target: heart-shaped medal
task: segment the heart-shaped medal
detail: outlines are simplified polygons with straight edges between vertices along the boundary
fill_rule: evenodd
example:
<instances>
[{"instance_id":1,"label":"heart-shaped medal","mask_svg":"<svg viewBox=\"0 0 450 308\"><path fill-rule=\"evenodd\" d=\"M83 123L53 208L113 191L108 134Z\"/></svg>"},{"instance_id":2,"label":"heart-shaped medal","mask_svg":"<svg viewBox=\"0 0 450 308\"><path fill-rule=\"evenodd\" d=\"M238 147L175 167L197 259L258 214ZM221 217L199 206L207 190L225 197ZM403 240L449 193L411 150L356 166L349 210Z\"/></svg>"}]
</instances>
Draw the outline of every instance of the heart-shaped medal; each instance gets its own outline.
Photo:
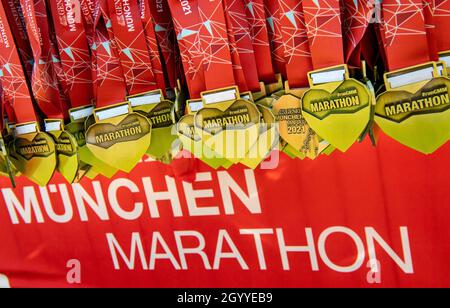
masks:
<instances>
[{"instance_id":1,"label":"heart-shaped medal","mask_svg":"<svg viewBox=\"0 0 450 308\"><path fill-rule=\"evenodd\" d=\"M321 84L313 87L305 93L302 99L302 105L303 115L312 129L321 137L340 150L344 152L358 139L366 127L370 119L370 113L371 95L365 85L358 81L350 78L340 82L333 82Z\"/></svg>"},{"instance_id":2,"label":"heart-shaped medal","mask_svg":"<svg viewBox=\"0 0 450 308\"><path fill-rule=\"evenodd\" d=\"M75 138L71 134L64 130L60 131L50 132L50 133L54 138L56 148L57 158L57 169L69 183L73 183L78 174L79 164L79 158L77 148L77 142Z\"/></svg>"},{"instance_id":3,"label":"heart-shaped medal","mask_svg":"<svg viewBox=\"0 0 450 308\"><path fill-rule=\"evenodd\" d=\"M221 167L229 168L233 163L220 156L202 143L200 137L195 133L194 124L194 115L189 114L182 117L179 121L177 125L178 138L183 143L183 148L193 154L197 158L201 160L206 164L214 169L217 169Z\"/></svg>"},{"instance_id":4,"label":"heart-shaped medal","mask_svg":"<svg viewBox=\"0 0 450 308\"><path fill-rule=\"evenodd\" d=\"M45 186L51 179L57 164L56 151L53 139L46 133L38 131L39 132L30 133L16 136L13 143L13 148L10 157L12 162L18 170L21 173L40 186Z\"/></svg>"},{"instance_id":5,"label":"heart-shaped medal","mask_svg":"<svg viewBox=\"0 0 450 308\"><path fill-rule=\"evenodd\" d=\"M291 94L285 94L276 101L273 106L273 112L279 126L280 137L290 146L285 150L289 151L288 155L294 155L299 158L302 159L306 157L306 153L311 152L310 150L315 148L319 141L319 137L311 129L302 113L301 106L301 99Z\"/></svg>"},{"instance_id":6,"label":"heart-shaped medal","mask_svg":"<svg viewBox=\"0 0 450 308\"><path fill-rule=\"evenodd\" d=\"M47 133L52 136L55 144L56 149L57 161L57 171L62 174L65 179L71 184L75 179L78 174L79 164L79 160L77 148L77 142L75 138L71 134L64 130L64 125L63 120L59 119L45 119L45 128Z\"/></svg>"},{"instance_id":7,"label":"heart-shaped medal","mask_svg":"<svg viewBox=\"0 0 450 308\"><path fill-rule=\"evenodd\" d=\"M275 125L275 117L272 112L268 107L262 105L256 104L257 107L262 117L263 123L258 124L260 128L259 131L259 136L257 142L251 147L249 151L245 156L245 158L240 161L240 163L252 169L256 169L260 165L262 161L266 159L271 151L279 145L279 134L277 125Z\"/></svg>"},{"instance_id":8,"label":"heart-shaped medal","mask_svg":"<svg viewBox=\"0 0 450 308\"><path fill-rule=\"evenodd\" d=\"M450 136L450 80L443 77L438 77L431 80L421 87L412 93L405 90L390 90L378 96L375 111L375 121L380 128L388 135L399 142L409 147L425 154L431 154L447 142Z\"/></svg>"},{"instance_id":9,"label":"heart-shaped medal","mask_svg":"<svg viewBox=\"0 0 450 308\"><path fill-rule=\"evenodd\" d=\"M176 144L177 134L175 128L175 119L176 107L179 107L173 101L165 99L161 89L144 93L128 96L127 98L134 111L146 117L150 121L152 133L151 143L146 153L153 159L165 163L170 163L177 148ZM173 92L171 96L176 95ZM179 95L178 99L182 99ZM167 94L171 92L170 90Z\"/></svg>"},{"instance_id":10,"label":"heart-shaped medal","mask_svg":"<svg viewBox=\"0 0 450 308\"><path fill-rule=\"evenodd\" d=\"M96 157L89 149L86 144L85 129L85 122L80 120L76 121L73 121L65 126L66 131L67 131L76 139L77 143L78 153L80 160L85 166L82 175L86 175L87 169L92 168L96 169L98 173L100 173L106 177L110 178L115 175L118 171L118 169L111 166ZM91 166L86 169L86 165Z\"/></svg>"},{"instance_id":11,"label":"heart-shaped medal","mask_svg":"<svg viewBox=\"0 0 450 308\"><path fill-rule=\"evenodd\" d=\"M97 120L95 124L90 125L86 132L86 144L90 151L99 159L115 168L122 170L126 172L130 172L142 158L150 145L151 139L151 126L147 118L135 112L132 112L121 115L112 117L107 119Z\"/></svg>"},{"instance_id":12,"label":"heart-shaped medal","mask_svg":"<svg viewBox=\"0 0 450 308\"><path fill-rule=\"evenodd\" d=\"M143 115L148 118L152 128L152 136L150 145L146 153L155 160L161 161L170 153L174 141L176 140L177 136L174 132L173 127L175 122L174 119L174 102L167 100L163 100L155 105L145 105L134 108L134 111Z\"/></svg>"},{"instance_id":13,"label":"heart-shaped medal","mask_svg":"<svg viewBox=\"0 0 450 308\"><path fill-rule=\"evenodd\" d=\"M194 121L196 133L200 136L202 143L203 143L221 156L237 164L241 160L242 160L259 138L259 132L260 114L256 106L249 101L241 99L237 99L224 110L212 107L207 107L200 110L196 113Z\"/></svg>"}]
</instances>

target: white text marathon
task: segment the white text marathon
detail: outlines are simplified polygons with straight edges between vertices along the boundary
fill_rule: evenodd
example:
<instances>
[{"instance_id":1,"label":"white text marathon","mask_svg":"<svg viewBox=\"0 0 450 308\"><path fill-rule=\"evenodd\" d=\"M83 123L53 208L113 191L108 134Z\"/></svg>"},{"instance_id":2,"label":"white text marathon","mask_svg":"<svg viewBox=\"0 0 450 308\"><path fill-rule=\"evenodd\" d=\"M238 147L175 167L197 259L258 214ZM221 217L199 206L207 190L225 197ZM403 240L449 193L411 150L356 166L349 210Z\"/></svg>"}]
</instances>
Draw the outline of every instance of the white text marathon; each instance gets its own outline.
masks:
<instances>
[{"instance_id":1,"label":"white text marathon","mask_svg":"<svg viewBox=\"0 0 450 308\"><path fill-rule=\"evenodd\" d=\"M373 226L368 225L355 228L338 225L333 225L317 227L299 224L293 227L283 226L282 219L276 219L280 204L272 205L277 209L262 207L255 175L251 169L234 176L226 171L196 173L196 182L190 183L167 176L138 178L133 180L126 178L118 178L107 184L95 181L85 185L77 184L61 184L44 187L27 186L20 190L5 188L1 190L9 219L13 225L23 225L62 224L74 222L90 222L103 228L97 239L109 251L111 265L117 270L155 270L169 267L176 271L182 271L200 267L206 270L218 270L229 267L244 271L251 270L272 270L289 271L301 267L315 272L324 270L342 273L349 273L361 270L372 270L376 261L389 262L406 274L414 273L408 228L402 225L392 229L388 236ZM350 247L343 262L342 255L336 255L336 249L329 249L331 243L340 246ZM104 226L113 226L107 221L122 222L129 227L118 229L105 229ZM381 271L384 263L380 263L376 270ZM5 214L5 207L1 207L0 214Z\"/></svg>"}]
</instances>

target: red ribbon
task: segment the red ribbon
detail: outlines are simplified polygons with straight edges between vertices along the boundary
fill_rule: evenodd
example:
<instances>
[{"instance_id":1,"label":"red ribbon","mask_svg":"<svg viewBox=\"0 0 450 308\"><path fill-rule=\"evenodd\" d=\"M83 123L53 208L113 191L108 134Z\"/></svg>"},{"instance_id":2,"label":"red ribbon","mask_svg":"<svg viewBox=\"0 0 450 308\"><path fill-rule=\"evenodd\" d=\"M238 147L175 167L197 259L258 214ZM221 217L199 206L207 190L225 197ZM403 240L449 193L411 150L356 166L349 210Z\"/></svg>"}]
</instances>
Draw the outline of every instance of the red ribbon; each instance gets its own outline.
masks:
<instances>
[{"instance_id":1,"label":"red ribbon","mask_svg":"<svg viewBox=\"0 0 450 308\"><path fill-rule=\"evenodd\" d=\"M264 8L264 0L244 0L247 16L250 26L250 31L258 71L259 79L267 84L276 82L275 73L272 65L271 52Z\"/></svg>"},{"instance_id":2,"label":"red ribbon","mask_svg":"<svg viewBox=\"0 0 450 308\"><path fill-rule=\"evenodd\" d=\"M234 35L232 27L230 26L231 22L229 16L225 14L227 32L227 36L229 45L232 64L234 78L240 92L245 92L249 91L245 77L244 71L239 54L239 51L235 35ZM226 9L225 5L223 9Z\"/></svg>"},{"instance_id":3,"label":"red ribbon","mask_svg":"<svg viewBox=\"0 0 450 308\"><path fill-rule=\"evenodd\" d=\"M374 11L374 1L360 0L342 0L341 4L342 6L342 22L344 46L345 63L359 67L361 59L361 42L366 33Z\"/></svg>"},{"instance_id":4,"label":"red ribbon","mask_svg":"<svg viewBox=\"0 0 450 308\"><path fill-rule=\"evenodd\" d=\"M176 84L177 74L177 70L175 58L176 56L176 39L171 14L167 0L154 1L152 0L141 0L150 2L150 9L157 42L162 56L164 69L168 82L169 87L173 89L178 86Z\"/></svg>"},{"instance_id":5,"label":"red ribbon","mask_svg":"<svg viewBox=\"0 0 450 308\"><path fill-rule=\"evenodd\" d=\"M90 63L92 84L93 84L92 89L94 100L97 96L97 88L95 84L97 79L96 74L96 69L97 65L96 63L95 38L95 18L94 14L96 10L99 5L98 1L90 0L79 0L81 8L82 15L82 19L85 31L86 39L87 39L91 54L91 59Z\"/></svg>"},{"instance_id":6,"label":"red ribbon","mask_svg":"<svg viewBox=\"0 0 450 308\"><path fill-rule=\"evenodd\" d=\"M247 91L258 92L260 89L259 79L255 54L250 33L250 26L246 14L244 0L224 0L223 3L225 8L225 12L229 34L229 39L232 44L233 42L231 35L234 37L234 43L232 46L239 56L239 61L246 83ZM235 78L238 82L238 78Z\"/></svg>"},{"instance_id":7,"label":"red ribbon","mask_svg":"<svg viewBox=\"0 0 450 308\"><path fill-rule=\"evenodd\" d=\"M95 28L94 37L94 46L96 58L96 78L95 82L97 90L96 93L96 107L106 107L116 103L123 102L127 94L124 76L115 45L113 39L113 35L109 31L106 26L109 22L107 11L106 2L102 0L99 0L95 8L94 15L94 24Z\"/></svg>"},{"instance_id":8,"label":"red ribbon","mask_svg":"<svg viewBox=\"0 0 450 308\"><path fill-rule=\"evenodd\" d=\"M205 83L205 79L203 63L203 52L200 41L200 29L201 23L200 16L198 12L198 0L183 1L184 7L179 0L168 0L177 37L178 44L186 77L187 84L191 98L200 98L200 93L206 90Z\"/></svg>"},{"instance_id":9,"label":"red ribbon","mask_svg":"<svg viewBox=\"0 0 450 308\"><path fill-rule=\"evenodd\" d=\"M383 0L382 5L382 12L383 18L380 30L380 34L383 45L386 64L389 71L416 65L430 61L427 37L423 15L423 9L422 0Z\"/></svg>"},{"instance_id":10,"label":"red ribbon","mask_svg":"<svg viewBox=\"0 0 450 308\"><path fill-rule=\"evenodd\" d=\"M76 107L85 106L90 104L94 96L92 85L91 58L82 14L83 8L78 0L49 0L51 9L59 53L64 77L60 79L66 88L66 92L70 100L71 107Z\"/></svg>"},{"instance_id":11,"label":"red ribbon","mask_svg":"<svg viewBox=\"0 0 450 308\"><path fill-rule=\"evenodd\" d=\"M33 67L33 57L28 37L27 35L25 22L21 6L20 1L14 0L4 0L3 5L8 21L11 26L11 31L15 40L17 49L22 60L26 72L26 76L31 80L31 78Z\"/></svg>"},{"instance_id":12,"label":"red ribbon","mask_svg":"<svg viewBox=\"0 0 450 308\"><path fill-rule=\"evenodd\" d=\"M278 73L282 75L285 80L287 78L285 54L285 48L283 39L283 35L281 25L282 12L281 11L280 4L278 1L270 0L265 0L264 2L267 22L268 26L267 26L272 57L272 63L276 73Z\"/></svg>"},{"instance_id":13,"label":"red ribbon","mask_svg":"<svg viewBox=\"0 0 450 308\"><path fill-rule=\"evenodd\" d=\"M286 60L286 69L290 88L300 88L307 87L309 83L308 82L307 73L313 69L312 64L307 32L303 13L302 2L294 0L279 0L282 34L284 49Z\"/></svg>"},{"instance_id":14,"label":"red ribbon","mask_svg":"<svg viewBox=\"0 0 450 308\"><path fill-rule=\"evenodd\" d=\"M112 27L112 31L114 35L114 40L117 45L117 49L119 53L119 58L125 78L129 95L137 94L157 89L155 77L153 73L151 60L147 48L144 32L140 18L140 14L137 0L106 0L108 4L109 17Z\"/></svg>"},{"instance_id":15,"label":"red ribbon","mask_svg":"<svg viewBox=\"0 0 450 308\"><path fill-rule=\"evenodd\" d=\"M95 27L94 14L98 5L98 1L88 0L78 0L80 1L80 5L83 18L83 23L85 31L86 38L90 47L94 44L94 32Z\"/></svg>"},{"instance_id":16,"label":"red ribbon","mask_svg":"<svg viewBox=\"0 0 450 308\"><path fill-rule=\"evenodd\" d=\"M303 0L303 9L312 61L314 69L319 69L344 64L342 32L341 15L339 0Z\"/></svg>"},{"instance_id":17,"label":"red ribbon","mask_svg":"<svg viewBox=\"0 0 450 308\"><path fill-rule=\"evenodd\" d=\"M7 17L2 5L0 5L0 31L2 35L0 37L0 59L1 79L4 103L11 106L4 109L7 109L12 107L15 113L17 124L36 121L37 119L23 69L7 19Z\"/></svg>"},{"instance_id":18,"label":"red ribbon","mask_svg":"<svg viewBox=\"0 0 450 308\"><path fill-rule=\"evenodd\" d=\"M151 19L151 12L148 3L144 0L138 0L139 7L141 19L147 46L151 62L153 74L155 77L156 84L158 88L162 90L165 95L166 93L166 84L158 46L154 25Z\"/></svg>"},{"instance_id":19,"label":"red ribbon","mask_svg":"<svg viewBox=\"0 0 450 308\"><path fill-rule=\"evenodd\" d=\"M203 58L206 89L211 90L223 88L235 85L235 81L233 71L228 39L227 28L223 8L222 0L198 0L198 6L201 24L199 32Z\"/></svg>"},{"instance_id":20,"label":"red ribbon","mask_svg":"<svg viewBox=\"0 0 450 308\"><path fill-rule=\"evenodd\" d=\"M31 81L32 90L37 103L44 114L49 118L53 118L64 119L67 115L67 101L65 101L59 84L54 65L59 59L55 58L55 53L49 36L50 32L48 25L47 9L44 0L20 0L26 23L26 27L31 47L33 53L34 63L33 71Z\"/></svg>"},{"instance_id":21,"label":"red ribbon","mask_svg":"<svg viewBox=\"0 0 450 308\"><path fill-rule=\"evenodd\" d=\"M450 0L423 0L424 9L424 13L428 37L428 41L430 53L431 60L438 60L438 52L446 51L450 50L450 37L448 33L450 26Z\"/></svg>"}]
</instances>

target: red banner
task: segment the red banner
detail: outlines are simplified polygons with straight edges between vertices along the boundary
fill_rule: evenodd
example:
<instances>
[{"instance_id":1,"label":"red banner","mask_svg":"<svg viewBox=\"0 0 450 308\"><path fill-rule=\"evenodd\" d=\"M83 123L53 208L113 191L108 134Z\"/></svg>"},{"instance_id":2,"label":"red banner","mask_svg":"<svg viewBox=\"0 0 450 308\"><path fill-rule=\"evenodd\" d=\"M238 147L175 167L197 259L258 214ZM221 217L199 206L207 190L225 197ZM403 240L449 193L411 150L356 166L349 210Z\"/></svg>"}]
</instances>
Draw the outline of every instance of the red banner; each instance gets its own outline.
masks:
<instances>
[{"instance_id":1,"label":"red banner","mask_svg":"<svg viewBox=\"0 0 450 308\"><path fill-rule=\"evenodd\" d=\"M171 166L153 162L142 162L130 175L120 174L110 180L101 177L94 181L85 180L69 186L59 175L47 187L39 188L23 178L17 179L18 187L12 190L7 178L1 178L0 215L0 284L15 287L31 286L84 287L376 287L450 287L449 275L450 243L448 227L450 223L450 203L448 170L450 145L445 146L432 156L424 156L382 136L376 149L367 140L343 154L336 153L311 161L293 160L281 153L275 170L249 170L239 165L227 170L212 170L195 160L179 160ZM196 182L183 181L181 175L195 175Z\"/></svg>"}]
</instances>

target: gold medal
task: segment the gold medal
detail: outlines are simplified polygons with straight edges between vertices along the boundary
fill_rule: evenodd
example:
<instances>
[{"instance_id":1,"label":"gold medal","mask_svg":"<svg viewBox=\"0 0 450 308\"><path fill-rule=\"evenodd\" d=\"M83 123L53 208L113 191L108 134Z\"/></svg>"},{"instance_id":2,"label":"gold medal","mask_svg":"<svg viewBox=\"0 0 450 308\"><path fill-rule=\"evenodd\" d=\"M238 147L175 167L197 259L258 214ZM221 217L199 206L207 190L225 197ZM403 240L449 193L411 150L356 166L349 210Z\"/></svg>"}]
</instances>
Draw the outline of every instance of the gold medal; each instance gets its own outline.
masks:
<instances>
[{"instance_id":1,"label":"gold medal","mask_svg":"<svg viewBox=\"0 0 450 308\"><path fill-rule=\"evenodd\" d=\"M144 155L150 145L151 139L151 126L147 118L137 113L132 111L129 102L123 103L94 110L94 115L95 123L89 126L86 132L86 143L91 152L99 159L115 168L128 172L132 170Z\"/></svg>"},{"instance_id":2,"label":"gold medal","mask_svg":"<svg viewBox=\"0 0 450 308\"><path fill-rule=\"evenodd\" d=\"M315 71L308 73L308 76L311 88L302 96L302 107L303 115L311 127L317 134L328 142L333 146L344 152L360 137L367 125L370 119L371 103L372 96L364 84L354 79L349 77L348 69L346 65L333 67Z\"/></svg>"},{"instance_id":3,"label":"gold medal","mask_svg":"<svg viewBox=\"0 0 450 308\"><path fill-rule=\"evenodd\" d=\"M162 162L171 163L172 146L177 138L177 135L174 128L175 122L175 104L171 101L164 99L161 90L157 90L146 93L127 97L134 111L146 117L150 122L152 129L152 140L147 150L147 154L154 159Z\"/></svg>"},{"instance_id":4,"label":"gold medal","mask_svg":"<svg viewBox=\"0 0 450 308\"><path fill-rule=\"evenodd\" d=\"M45 186L50 180L53 174L57 164L56 151L55 144L52 137L45 133L40 131L36 122L19 124L14 127L14 140L12 150L10 154L11 160L19 172L20 172L34 182L41 186Z\"/></svg>"},{"instance_id":5,"label":"gold medal","mask_svg":"<svg viewBox=\"0 0 450 308\"><path fill-rule=\"evenodd\" d=\"M241 99L238 91L236 87L214 91L210 91L202 93L204 107L197 112L194 119L195 129L196 133L200 136L202 143L223 157L232 162L237 163L244 159L259 138L259 125L261 122L261 116L255 104L247 100Z\"/></svg>"},{"instance_id":6,"label":"gold medal","mask_svg":"<svg viewBox=\"0 0 450 308\"><path fill-rule=\"evenodd\" d=\"M46 132L52 136L54 140L56 149L57 161L57 169L69 183L73 183L78 174L79 164L79 159L77 145L77 139L64 129L64 124L62 120L46 120L45 123Z\"/></svg>"},{"instance_id":7,"label":"gold medal","mask_svg":"<svg viewBox=\"0 0 450 308\"><path fill-rule=\"evenodd\" d=\"M284 148L286 153L290 156L302 159L307 158L314 159L320 154L319 149L319 137L310 127L303 115L300 96L309 89L290 89L288 84L286 81L286 93L273 103L273 112L275 115L279 127L280 137L287 143L287 147Z\"/></svg>"},{"instance_id":8,"label":"gold medal","mask_svg":"<svg viewBox=\"0 0 450 308\"><path fill-rule=\"evenodd\" d=\"M65 125L65 130L69 132L76 140L77 144L78 153L80 160L79 172L76 178L77 181L87 174L101 174L108 178L110 178L117 173L118 169L111 166L105 163L94 155L88 148L86 144L85 130L85 125L90 118L94 122L92 114L94 109L91 105L80 107L69 110L71 122Z\"/></svg>"},{"instance_id":9,"label":"gold medal","mask_svg":"<svg viewBox=\"0 0 450 308\"><path fill-rule=\"evenodd\" d=\"M439 73L436 63L432 62L388 73L385 74L386 91L378 96L375 112L375 121L385 133L406 146L426 154L430 154L446 143L450 136L450 80Z\"/></svg>"}]
</instances>

